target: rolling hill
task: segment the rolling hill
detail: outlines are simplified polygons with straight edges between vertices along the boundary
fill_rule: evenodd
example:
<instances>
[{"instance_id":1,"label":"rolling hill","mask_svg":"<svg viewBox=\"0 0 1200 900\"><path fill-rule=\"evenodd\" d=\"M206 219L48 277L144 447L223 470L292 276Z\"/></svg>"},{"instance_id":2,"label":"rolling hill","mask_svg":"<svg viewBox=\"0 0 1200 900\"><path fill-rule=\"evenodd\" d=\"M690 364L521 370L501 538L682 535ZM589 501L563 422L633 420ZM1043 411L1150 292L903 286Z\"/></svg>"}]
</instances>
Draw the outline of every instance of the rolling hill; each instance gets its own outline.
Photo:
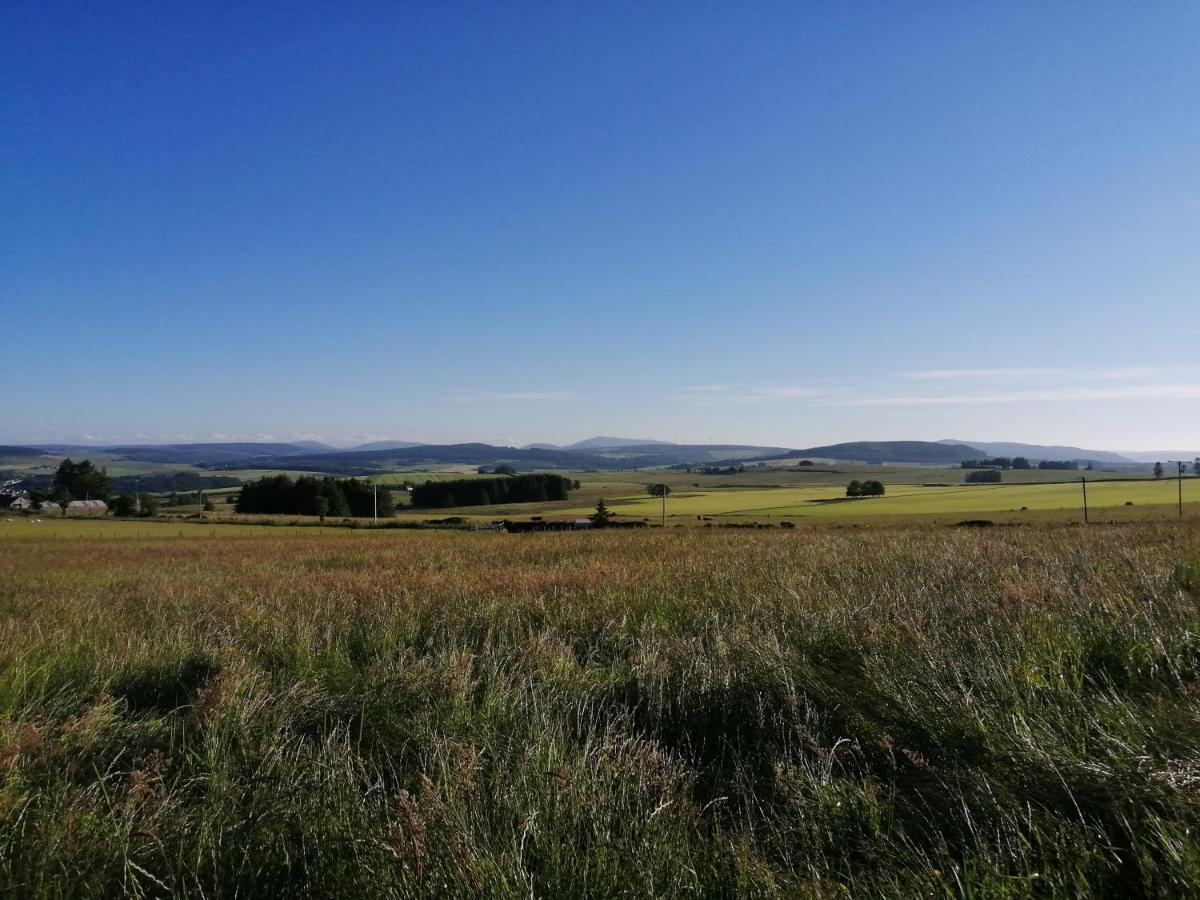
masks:
<instances>
[{"instance_id":1,"label":"rolling hill","mask_svg":"<svg viewBox=\"0 0 1200 900\"><path fill-rule=\"evenodd\" d=\"M310 446L293 443L232 442L228 443L192 443L182 444L117 446L102 448L107 452L117 454L127 459L141 462L176 463L199 466L223 465L238 462L246 462L267 458L276 460L289 457L313 455L316 451Z\"/></svg>"},{"instance_id":2,"label":"rolling hill","mask_svg":"<svg viewBox=\"0 0 1200 900\"><path fill-rule=\"evenodd\" d=\"M954 464L980 456L979 449L967 445L920 441L861 441L834 444L790 451L779 458L812 458L874 463Z\"/></svg>"},{"instance_id":3,"label":"rolling hill","mask_svg":"<svg viewBox=\"0 0 1200 900\"><path fill-rule=\"evenodd\" d=\"M401 449L422 446L421 442L390 440L380 440L366 443L341 450L337 448L329 448L334 452L345 452L349 451L354 452Z\"/></svg>"},{"instance_id":4,"label":"rolling hill","mask_svg":"<svg viewBox=\"0 0 1200 900\"><path fill-rule=\"evenodd\" d=\"M959 441L947 439L937 442L946 445L965 445L979 450L986 456L1022 456L1037 460L1073 460L1125 464L1135 462L1131 458L1109 451L1090 450L1071 446L1053 445L1041 445L1012 442L995 442Z\"/></svg>"}]
</instances>

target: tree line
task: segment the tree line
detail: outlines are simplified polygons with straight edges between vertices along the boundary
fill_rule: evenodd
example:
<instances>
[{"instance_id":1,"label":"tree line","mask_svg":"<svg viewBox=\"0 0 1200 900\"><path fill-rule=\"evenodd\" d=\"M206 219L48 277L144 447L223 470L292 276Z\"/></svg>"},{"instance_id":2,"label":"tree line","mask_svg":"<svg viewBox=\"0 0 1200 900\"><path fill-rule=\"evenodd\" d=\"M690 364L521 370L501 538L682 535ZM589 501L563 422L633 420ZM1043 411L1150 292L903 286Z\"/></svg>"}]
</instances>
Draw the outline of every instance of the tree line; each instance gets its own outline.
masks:
<instances>
[{"instance_id":1,"label":"tree line","mask_svg":"<svg viewBox=\"0 0 1200 900\"><path fill-rule=\"evenodd\" d=\"M248 482L242 488L235 506L238 513L349 517L367 518L376 513L376 493L372 486L356 479L340 479L329 477L302 476L293 481L288 475L276 475ZM380 488L377 495L378 516L391 518L395 513L395 505L390 491Z\"/></svg>"},{"instance_id":2,"label":"tree line","mask_svg":"<svg viewBox=\"0 0 1200 900\"><path fill-rule=\"evenodd\" d=\"M113 490L119 494L133 494L139 492L165 493L202 491L226 487L237 487L243 483L242 479L231 476L209 476L186 472L177 472L166 474L129 475L112 477Z\"/></svg>"},{"instance_id":3,"label":"tree line","mask_svg":"<svg viewBox=\"0 0 1200 900\"><path fill-rule=\"evenodd\" d=\"M414 507L437 508L522 502L568 500L570 488L579 484L557 474L535 473L502 477L431 481L413 488L410 496Z\"/></svg>"},{"instance_id":4,"label":"tree line","mask_svg":"<svg viewBox=\"0 0 1200 900\"><path fill-rule=\"evenodd\" d=\"M969 484L988 483L999 483L1003 480L999 469L984 469L968 472L966 475L964 481Z\"/></svg>"}]
</instances>

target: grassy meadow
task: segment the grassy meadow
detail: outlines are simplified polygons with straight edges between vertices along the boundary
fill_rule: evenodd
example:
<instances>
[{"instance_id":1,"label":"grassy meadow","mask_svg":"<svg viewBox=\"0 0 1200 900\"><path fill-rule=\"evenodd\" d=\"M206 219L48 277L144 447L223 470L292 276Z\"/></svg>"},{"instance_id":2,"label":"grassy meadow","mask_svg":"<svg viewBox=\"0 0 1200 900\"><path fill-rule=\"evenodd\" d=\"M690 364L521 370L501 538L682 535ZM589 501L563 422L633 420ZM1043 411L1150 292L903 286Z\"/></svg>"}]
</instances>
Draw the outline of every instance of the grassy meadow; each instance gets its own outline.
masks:
<instances>
[{"instance_id":1,"label":"grassy meadow","mask_svg":"<svg viewBox=\"0 0 1200 900\"><path fill-rule=\"evenodd\" d=\"M232 527L212 529L78 521L41 534L29 523L0 541L0 893L6 896L551 897L563 896L970 897L1185 896L1200 889L1200 531L1194 525L742 531L684 529L526 535Z\"/></svg>"}]
</instances>

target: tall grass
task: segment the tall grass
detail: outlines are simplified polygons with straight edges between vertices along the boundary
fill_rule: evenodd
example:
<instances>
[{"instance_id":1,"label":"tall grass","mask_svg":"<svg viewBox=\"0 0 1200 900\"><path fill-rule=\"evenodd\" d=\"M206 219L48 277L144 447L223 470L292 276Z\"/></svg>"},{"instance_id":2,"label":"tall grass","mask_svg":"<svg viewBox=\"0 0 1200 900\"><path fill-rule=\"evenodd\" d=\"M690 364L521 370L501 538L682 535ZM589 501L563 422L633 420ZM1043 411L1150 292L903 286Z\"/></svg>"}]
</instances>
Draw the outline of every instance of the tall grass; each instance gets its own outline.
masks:
<instances>
[{"instance_id":1,"label":"tall grass","mask_svg":"<svg viewBox=\"0 0 1200 900\"><path fill-rule=\"evenodd\" d=\"M0 894L20 896L863 896L1166 896L1200 891L1200 535L1193 528L1141 527L789 533L684 531L513 536L433 533L338 534L194 540L31 540L0 545Z\"/></svg>"}]
</instances>

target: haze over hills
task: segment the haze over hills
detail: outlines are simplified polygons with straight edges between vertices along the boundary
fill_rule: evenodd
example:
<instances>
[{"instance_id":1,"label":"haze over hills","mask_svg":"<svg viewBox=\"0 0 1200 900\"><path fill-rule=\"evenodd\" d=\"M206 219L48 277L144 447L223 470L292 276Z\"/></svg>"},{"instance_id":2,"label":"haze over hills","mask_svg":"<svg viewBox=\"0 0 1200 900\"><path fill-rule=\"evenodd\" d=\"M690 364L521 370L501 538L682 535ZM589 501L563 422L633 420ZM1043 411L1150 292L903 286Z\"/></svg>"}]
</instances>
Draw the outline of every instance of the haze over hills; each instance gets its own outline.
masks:
<instances>
[{"instance_id":1,"label":"haze over hills","mask_svg":"<svg viewBox=\"0 0 1200 900\"><path fill-rule=\"evenodd\" d=\"M663 445L669 445L673 442L648 439L634 439L604 436L597 436L565 445L549 443L533 443L525 445L526 448L535 449L566 450L596 450L622 448L632 446Z\"/></svg>"},{"instance_id":2,"label":"haze over hills","mask_svg":"<svg viewBox=\"0 0 1200 900\"><path fill-rule=\"evenodd\" d=\"M667 445L672 445L672 442L648 439L635 439L601 436L598 436L579 441L562 448L569 450L594 450L620 448L632 446Z\"/></svg>"},{"instance_id":3,"label":"haze over hills","mask_svg":"<svg viewBox=\"0 0 1200 900\"><path fill-rule=\"evenodd\" d=\"M1033 459L1078 460L1117 463L1130 463L1136 461L1132 457L1109 451L1091 450L1071 446L1053 445L1042 445L1012 442L961 441L950 439L945 439L937 442L944 444L966 445L983 451L989 456L1023 456Z\"/></svg>"},{"instance_id":4,"label":"haze over hills","mask_svg":"<svg viewBox=\"0 0 1200 900\"><path fill-rule=\"evenodd\" d=\"M1161 450L1159 451L1123 451L1124 456L1138 462L1166 462L1170 460L1186 461L1192 461L1200 457L1200 450L1190 450L1186 451L1174 450Z\"/></svg>"}]
</instances>

